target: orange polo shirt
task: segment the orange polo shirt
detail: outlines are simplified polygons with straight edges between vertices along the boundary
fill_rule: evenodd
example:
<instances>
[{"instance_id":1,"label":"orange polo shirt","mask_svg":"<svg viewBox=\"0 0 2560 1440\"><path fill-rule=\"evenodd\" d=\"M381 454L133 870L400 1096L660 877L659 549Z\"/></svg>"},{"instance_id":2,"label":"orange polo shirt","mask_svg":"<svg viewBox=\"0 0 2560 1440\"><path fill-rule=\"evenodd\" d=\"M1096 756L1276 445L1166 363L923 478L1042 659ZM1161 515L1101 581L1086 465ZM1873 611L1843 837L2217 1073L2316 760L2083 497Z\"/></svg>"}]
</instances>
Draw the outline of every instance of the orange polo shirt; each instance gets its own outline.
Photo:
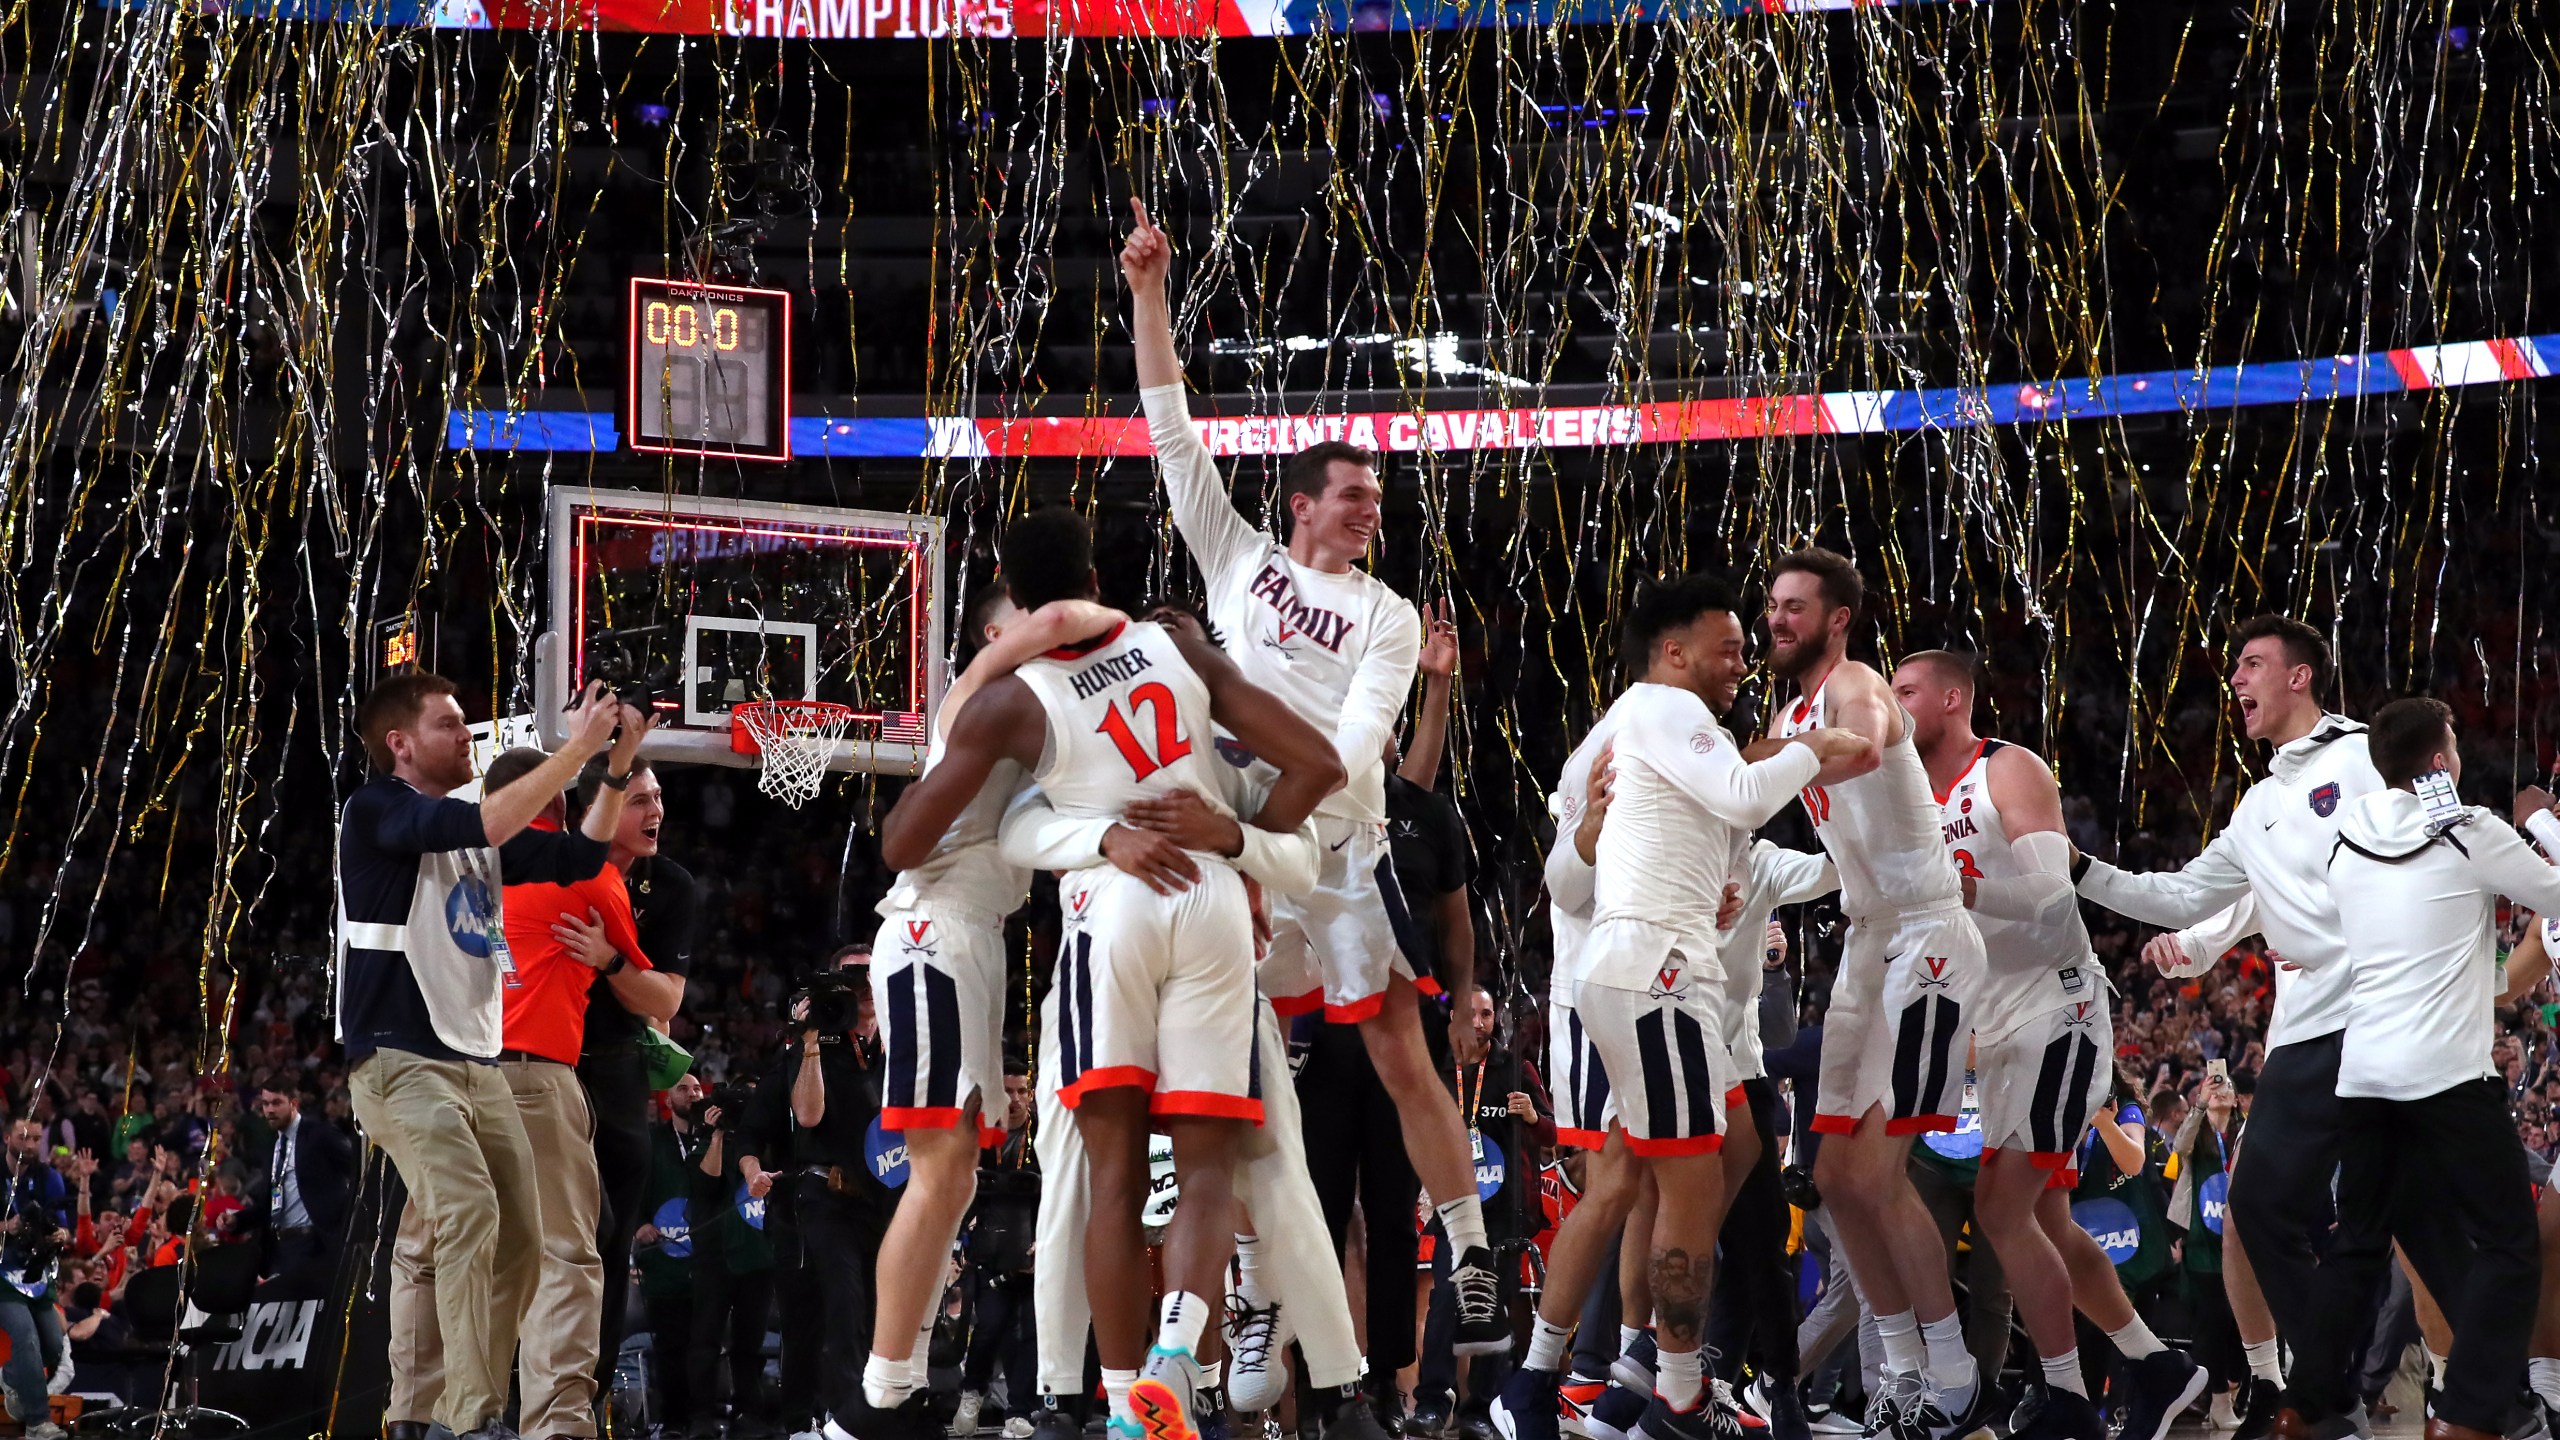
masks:
<instances>
[{"instance_id":1,"label":"orange polo shirt","mask_svg":"<svg viewBox=\"0 0 2560 1440\"><path fill-rule=\"evenodd\" d=\"M553 922L564 914L586 919L590 911L600 916L607 938L634 969L653 968L639 945L628 889L620 868L608 862L596 876L573 884L531 883L504 886L502 909L505 933L516 969L504 982L503 1046L571 1065L578 1061L583 1045L584 1018L595 970L574 957L552 934ZM537 828L558 829L547 821L536 820Z\"/></svg>"}]
</instances>

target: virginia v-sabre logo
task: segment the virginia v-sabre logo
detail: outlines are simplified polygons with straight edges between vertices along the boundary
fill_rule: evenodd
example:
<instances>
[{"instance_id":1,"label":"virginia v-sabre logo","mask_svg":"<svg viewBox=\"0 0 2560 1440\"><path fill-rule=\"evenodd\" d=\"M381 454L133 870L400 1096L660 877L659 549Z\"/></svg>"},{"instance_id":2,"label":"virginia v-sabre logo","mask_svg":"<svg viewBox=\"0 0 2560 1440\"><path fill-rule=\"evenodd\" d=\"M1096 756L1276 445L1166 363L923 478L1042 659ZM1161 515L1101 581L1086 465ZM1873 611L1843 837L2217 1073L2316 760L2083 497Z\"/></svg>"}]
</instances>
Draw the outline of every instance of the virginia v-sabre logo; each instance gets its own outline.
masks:
<instances>
[{"instance_id":1,"label":"virginia v-sabre logo","mask_svg":"<svg viewBox=\"0 0 2560 1440\"><path fill-rule=\"evenodd\" d=\"M1307 604L1296 596L1292 578L1277 565L1266 564L1251 584L1250 593L1267 603L1275 613L1275 632L1264 643L1287 654L1295 654L1289 647L1302 638L1338 654L1355 622L1333 610Z\"/></svg>"}]
</instances>

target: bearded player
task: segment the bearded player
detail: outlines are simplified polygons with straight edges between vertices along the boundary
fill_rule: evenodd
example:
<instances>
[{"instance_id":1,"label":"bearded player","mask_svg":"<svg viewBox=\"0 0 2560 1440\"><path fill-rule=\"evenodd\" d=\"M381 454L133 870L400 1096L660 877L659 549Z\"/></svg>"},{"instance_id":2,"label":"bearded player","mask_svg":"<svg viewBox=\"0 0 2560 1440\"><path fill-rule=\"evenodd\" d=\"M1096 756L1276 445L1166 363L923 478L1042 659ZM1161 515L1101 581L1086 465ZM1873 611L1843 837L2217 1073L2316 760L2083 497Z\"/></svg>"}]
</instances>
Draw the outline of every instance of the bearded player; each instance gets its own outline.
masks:
<instances>
[{"instance_id":1,"label":"bearded player","mask_svg":"<svg viewBox=\"0 0 2560 1440\"><path fill-rule=\"evenodd\" d=\"M1728 878L1740 837L1775 814L1801 786L1846 780L1876 763L1873 745L1842 730L1809 730L1758 762L1745 762L1715 715L1730 706L1744 669L1743 628L1728 590L1710 577L1685 575L1644 587L1631 606L1622 631L1622 661L1638 678L1603 717L1615 770L1595 871L1591 927L1583 944L1573 1011L1588 1049L1580 1059L1608 1075L1617 1107L1598 1174L1611 1177L1611 1189L1590 1188L1555 1239L1526 1365L1505 1386L1494 1420L1513 1439L1556 1436L1558 1375L1572 1324L1632 1199L1631 1168L1650 1170L1658 1197L1647 1264L1658 1328L1654 1396L1642 1420L1652 1440L1696 1440L1740 1433L1733 1413L1708 1403L1702 1331L1708 1283L1727 1196L1722 1164L1728 1091L1739 1088L1725 1043L1732 1028L1719 957Z\"/></svg>"},{"instance_id":2,"label":"bearded player","mask_svg":"<svg viewBox=\"0 0 2560 1440\"><path fill-rule=\"evenodd\" d=\"M2104 1440L2106 1428L2087 1395L2073 1317L2075 1304L2126 1355L2134 1379L2124 1440L2158 1440L2210 1379L2190 1358L2161 1344L2131 1306L2112 1263L2068 1211L2077 1148L2112 1077L2113 1036L2105 985L2073 889L2058 784L2042 759L2022 746L1978 737L1972 724L1977 682L1970 660L1934 649L1906 657L1891 678L1941 809L1941 829L1983 942L1988 966L1973 1019L1984 1144L1973 1213L2000 1260L2043 1373L2019 1408L2012 1435L2047 1440Z\"/></svg>"},{"instance_id":3,"label":"bearded player","mask_svg":"<svg viewBox=\"0 0 2560 1440\"><path fill-rule=\"evenodd\" d=\"M1119 259L1132 293L1131 328L1143 405L1177 528L1205 573L1210 616L1244 675L1329 737L1350 780L1316 812L1323 870L1316 890L1304 898L1273 897L1273 946L1263 974L1284 1014L1322 1008L1328 1022L1356 1024L1384 1088L1395 1097L1408 1154L1452 1245L1458 1355L1506 1350L1511 1338L1474 1180L1473 1151L1454 1098L1439 1080L1423 1042L1416 977L1396 940L1391 913L1402 910L1388 855L1382 757L1412 686L1423 632L1413 605L1357 565L1377 539L1382 492L1370 452L1342 442L1321 442L1290 457L1279 480L1291 523L1286 545L1244 520L1189 416L1166 291L1171 245L1133 199L1136 222ZM1450 1044L1460 1064L1482 1059L1483 1043L1472 1028L1472 976L1451 976Z\"/></svg>"},{"instance_id":4,"label":"bearded player","mask_svg":"<svg viewBox=\"0 0 2560 1440\"><path fill-rule=\"evenodd\" d=\"M1119 869L1079 870L1061 885L1060 1026L1078 1035L1077 1053L1058 1077L1087 1151L1094 1214L1084 1267L1102 1364L1140 1375L1126 1398L1114 1397L1113 1429L1134 1440L1189 1440L1197 1433L1198 1344L1216 1317L1235 1217L1233 1172L1243 1130L1262 1119L1256 1088L1252 925L1242 879L1227 857L1194 853L1201 883L1172 896ZM920 862L1005 759L1023 766L1060 814L1118 818L1135 802L1183 789L1216 804L1212 725L1223 726L1279 772L1254 825L1288 835L1342 782L1342 768L1320 734L1247 680L1207 642L1134 621L1054 650L983 687L955 718L941 762L908 788L883 826L883 858L903 866ZM1074 512L1050 509L1014 520L1004 533L1002 572L1017 607L1094 594L1090 530ZM1170 1135L1182 1200L1163 1246L1164 1296L1153 1349L1145 1337L1151 1266L1141 1226L1151 1129Z\"/></svg>"},{"instance_id":5,"label":"bearded player","mask_svg":"<svg viewBox=\"0 0 2560 1440\"><path fill-rule=\"evenodd\" d=\"M1845 1257L1877 1322L1885 1352L1884 1379L1867 1415L1867 1434L1895 1431L1911 1440L1971 1435L1991 1422L1992 1397L1964 1344L1942 1241L1905 1168L1914 1134L1955 1128L1974 1000L1985 968L1982 945L1940 835L1938 809L1914 742L1913 722L1874 668L1847 658L1848 633L1863 603L1863 583L1847 558L1820 548L1783 556L1772 568L1767 609L1771 670L1795 692L1781 701L1775 739L1826 726L1852 729L1879 746L1881 767L1845 784L1807 786L1801 799L1838 871L1848 930L1825 1022L1814 1130L1826 1136L1816 1161L1816 1183L1835 1212Z\"/></svg>"}]
</instances>

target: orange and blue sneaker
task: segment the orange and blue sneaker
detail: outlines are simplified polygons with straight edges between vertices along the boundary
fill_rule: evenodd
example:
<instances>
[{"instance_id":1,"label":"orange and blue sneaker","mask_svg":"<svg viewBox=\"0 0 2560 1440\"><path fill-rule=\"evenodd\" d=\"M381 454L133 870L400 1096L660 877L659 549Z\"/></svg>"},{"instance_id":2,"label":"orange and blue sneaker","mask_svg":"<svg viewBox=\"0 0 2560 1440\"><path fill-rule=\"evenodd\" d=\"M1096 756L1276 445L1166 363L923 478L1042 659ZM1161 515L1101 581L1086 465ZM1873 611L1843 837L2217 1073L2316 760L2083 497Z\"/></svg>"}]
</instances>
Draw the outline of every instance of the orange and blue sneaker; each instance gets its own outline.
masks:
<instances>
[{"instance_id":1,"label":"orange and blue sneaker","mask_svg":"<svg viewBox=\"0 0 2560 1440\"><path fill-rule=\"evenodd\" d=\"M1194 1413L1199 1404L1204 1375L1190 1351L1159 1346L1152 1348L1129 1395L1129 1407L1139 1429L1138 1440L1200 1440L1200 1431Z\"/></svg>"},{"instance_id":2,"label":"orange and blue sneaker","mask_svg":"<svg viewBox=\"0 0 2560 1440\"><path fill-rule=\"evenodd\" d=\"M1591 1440L1593 1433L1589 1424L1594 1409L1609 1387L1609 1381L1588 1379L1578 1376L1568 1376L1558 1386L1557 1395L1560 1430L1562 1434Z\"/></svg>"}]
</instances>

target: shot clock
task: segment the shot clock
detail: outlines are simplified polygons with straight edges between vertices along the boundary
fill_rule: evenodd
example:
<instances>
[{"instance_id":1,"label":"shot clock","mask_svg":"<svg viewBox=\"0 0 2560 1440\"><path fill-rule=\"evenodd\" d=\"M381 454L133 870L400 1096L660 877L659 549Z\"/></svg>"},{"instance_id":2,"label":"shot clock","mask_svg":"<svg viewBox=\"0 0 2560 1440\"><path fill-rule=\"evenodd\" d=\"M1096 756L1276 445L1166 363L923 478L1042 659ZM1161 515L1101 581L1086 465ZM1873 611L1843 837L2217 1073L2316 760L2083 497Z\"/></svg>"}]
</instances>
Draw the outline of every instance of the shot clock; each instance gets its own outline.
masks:
<instances>
[{"instance_id":1,"label":"shot clock","mask_svg":"<svg viewBox=\"0 0 2560 1440\"><path fill-rule=\"evenodd\" d=\"M790 459L788 412L790 297L787 292L654 278L636 278L631 282L628 323L629 374L626 401L631 447L635 452L779 461Z\"/></svg>"}]
</instances>

